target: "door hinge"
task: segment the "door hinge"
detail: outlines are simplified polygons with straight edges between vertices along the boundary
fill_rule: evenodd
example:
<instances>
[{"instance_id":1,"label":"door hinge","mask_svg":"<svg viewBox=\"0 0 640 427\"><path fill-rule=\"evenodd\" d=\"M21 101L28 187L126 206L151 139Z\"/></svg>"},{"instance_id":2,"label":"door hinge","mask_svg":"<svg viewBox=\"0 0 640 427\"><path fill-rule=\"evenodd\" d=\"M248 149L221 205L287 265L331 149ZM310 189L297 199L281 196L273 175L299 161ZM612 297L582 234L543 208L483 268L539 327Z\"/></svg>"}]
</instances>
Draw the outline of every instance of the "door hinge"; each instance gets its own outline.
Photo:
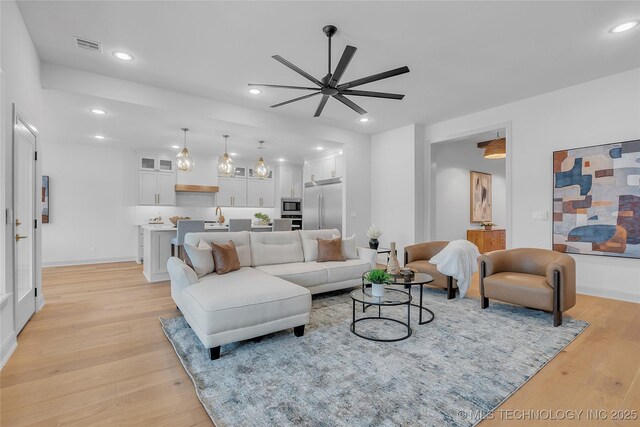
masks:
<instances>
[{"instance_id":1,"label":"door hinge","mask_svg":"<svg viewBox=\"0 0 640 427\"><path fill-rule=\"evenodd\" d=\"M38 225L38 220L36 219L34 219L34 228L37 229Z\"/></svg>"},{"instance_id":2,"label":"door hinge","mask_svg":"<svg viewBox=\"0 0 640 427\"><path fill-rule=\"evenodd\" d=\"M36 150L34 153L34 160L37 161L38 159L38 153Z\"/></svg>"},{"instance_id":3,"label":"door hinge","mask_svg":"<svg viewBox=\"0 0 640 427\"><path fill-rule=\"evenodd\" d=\"M35 297L39 296L38 295L38 289L36 286L34 289L35 293Z\"/></svg>"}]
</instances>

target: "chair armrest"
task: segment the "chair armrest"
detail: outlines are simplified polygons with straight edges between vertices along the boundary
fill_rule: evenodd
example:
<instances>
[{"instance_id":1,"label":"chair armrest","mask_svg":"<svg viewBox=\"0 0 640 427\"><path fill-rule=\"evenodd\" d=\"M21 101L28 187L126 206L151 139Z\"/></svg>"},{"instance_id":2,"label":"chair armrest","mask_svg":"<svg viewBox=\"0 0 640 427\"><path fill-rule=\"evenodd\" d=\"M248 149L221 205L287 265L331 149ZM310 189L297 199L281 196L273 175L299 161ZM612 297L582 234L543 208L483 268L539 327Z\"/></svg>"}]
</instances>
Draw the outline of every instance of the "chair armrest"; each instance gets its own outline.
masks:
<instances>
[{"instance_id":1,"label":"chair armrest","mask_svg":"<svg viewBox=\"0 0 640 427\"><path fill-rule=\"evenodd\" d=\"M497 273L509 271L517 271L519 270L509 269L510 262L508 251L504 250L495 251L481 255L478 259L478 263L479 269L482 275L482 270L481 266L484 261L485 266L484 275L485 277L490 276Z\"/></svg>"},{"instance_id":2,"label":"chair armrest","mask_svg":"<svg viewBox=\"0 0 640 427\"><path fill-rule=\"evenodd\" d=\"M172 285L176 285L180 288L185 288L191 285L199 282L197 275L193 269L185 264L183 261L176 257L171 257L167 262L167 267Z\"/></svg>"},{"instance_id":3,"label":"chair armrest","mask_svg":"<svg viewBox=\"0 0 640 427\"><path fill-rule=\"evenodd\" d=\"M446 241L435 241L429 242L420 243L404 247L404 264L420 260L429 260L443 249L449 243Z\"/></svg>"},{"instance_id":4,"label":"chair armrest","mask_svg":"<svg viewBox=\"0 0 640 427\"><path fill-rule=\"evenodd\" d=\"M371 266L372 269L375 269L377 264L377 251L373 249L362 247L357 247L357 252L359 259L363 260L368 261Z\"/></svg>"},{"instance_id":5,"label":"chair armrest","mask_svg":"<svg viewBox=\"0 0 640 427\"><path fill-rule=\"evenodd\" d=\"M560 283L560 310L565 311L574 306L576 301L576 274L575 261L571 256L563 254L547 266L546 271L546 277L548 282L551 287L555 287L555 272L558 272Z\"/></svg>"}]
</instances>

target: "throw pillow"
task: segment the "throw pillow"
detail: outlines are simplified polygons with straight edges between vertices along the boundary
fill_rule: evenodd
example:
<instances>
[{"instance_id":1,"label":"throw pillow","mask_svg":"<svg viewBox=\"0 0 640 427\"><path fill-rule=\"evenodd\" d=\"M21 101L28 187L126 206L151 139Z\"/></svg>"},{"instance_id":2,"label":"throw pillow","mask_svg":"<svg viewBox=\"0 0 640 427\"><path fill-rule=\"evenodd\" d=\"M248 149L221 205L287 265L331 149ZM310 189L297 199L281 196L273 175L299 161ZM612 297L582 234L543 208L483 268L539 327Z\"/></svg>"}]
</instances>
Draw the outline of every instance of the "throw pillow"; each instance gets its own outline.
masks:
<instances>
[{"instance_id":1,"label":"throw pillow","mask_svg":"<svg viewBox=\"0 0 640 427\"><path fill-rule=\"evenodd\" d=\"M346 261L342 251L342 239L338 237L337 239L324 240L317 237L318 255L317 262L336 261Z\"/></svg>"},{"instance_id":2,"label":"throw pillow","mask_svg":"<svg viewBox=\"0 0 640 427\"><path fill-rule=\"evenodd\" d=\"M342 249L345 259L358 259L357 247L356 244L355 233L350 237L342 239ZM334 239L342 237L338 234L333 234L332 236Z\"/></svg>"},{"instance_id":3,"label":"throw pillow","mask_svg":"<svg viewBox=\"0 0 640 427\"><path fill-rule=\"evenodd\" d=\"M198 246L194 246L189 244L184 243L184 248L186 253L185 258L185 263L195 271L198 278L200 278L214 271L215 266L211 247L205 242L201 240L198 244Z\"/></svg>"},{"instance_id":4,"label":"throw pillow","mask_svg":"<svg viewBox=\"0 0 640 427\"><path fill-rule=\"evenodd\" d=\"M212 242L212 250L216 273L220 275L228 273L240 269L240 264L236 248L234 242L230 240L227 244L217 244Z\"/></svg>"}]
</instances>

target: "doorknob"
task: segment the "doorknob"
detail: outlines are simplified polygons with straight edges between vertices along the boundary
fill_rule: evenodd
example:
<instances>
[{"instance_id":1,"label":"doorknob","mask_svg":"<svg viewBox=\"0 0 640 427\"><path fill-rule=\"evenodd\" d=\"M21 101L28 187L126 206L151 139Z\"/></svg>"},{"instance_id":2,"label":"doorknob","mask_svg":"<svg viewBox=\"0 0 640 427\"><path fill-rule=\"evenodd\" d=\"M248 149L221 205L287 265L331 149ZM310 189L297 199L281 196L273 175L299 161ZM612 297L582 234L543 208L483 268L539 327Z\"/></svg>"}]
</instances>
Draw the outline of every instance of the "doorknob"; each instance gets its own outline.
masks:
<instances>
[{"instance_id":1,"label":"doorknob","mask_svg":"<svg viewBox=\"0 0 640 427\"><path fill-rule=\"evenodd\" d=\"M16 219L15 222L16 227L21 225L22 224L19 219Z\"/></svg>"},{"instance_id":2,"label":"doorknob","mask_svg":"<svg viewBox=\"0 0 640 427\"><path fill-rule=\"evenodd\" d=\"M15 238L16 242L17 242L22 239L29 237L27 236L22 236L18 234L16 234Z\"/></svg>"}]
</instances>

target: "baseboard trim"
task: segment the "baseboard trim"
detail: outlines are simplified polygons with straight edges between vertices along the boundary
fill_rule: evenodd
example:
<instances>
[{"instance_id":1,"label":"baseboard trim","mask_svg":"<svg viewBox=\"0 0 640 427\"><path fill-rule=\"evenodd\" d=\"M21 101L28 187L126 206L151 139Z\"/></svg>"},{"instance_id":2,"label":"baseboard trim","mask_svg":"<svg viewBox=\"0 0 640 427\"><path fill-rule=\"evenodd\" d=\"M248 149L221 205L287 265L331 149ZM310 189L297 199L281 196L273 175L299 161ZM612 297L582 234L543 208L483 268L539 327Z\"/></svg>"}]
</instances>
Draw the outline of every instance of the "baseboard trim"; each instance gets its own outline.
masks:
<instances>
[{"instance_id":1,"label":"baseboard trim","mask_svg":"<svg viewBox=\"0 0 640 427\"><path fill-rule=\"evenodd\" d=\"M130 257L125 257L103 258L88 259L70 260L47 261L43 261L42 266L45 267L71 266L75 265L98 264L121 262L136 261L135 255Z\"/></svg>"},{"instance_id":2,"label":"baseboard trim","mask_svg":"<svg viewBox=\"0 0 640 427\"><path fill-rule=\"evenodd\" d=\"M17 338L16 334L12 330L12 332L2 344L0 350L1 357L0 362L0 370L2 369L13 353L17 347Z\"/></svg>"},{"instance_id":3,"label":"baseboard trim","mask_svg":"<svg viewBox=\"0 0 640 427\"><path fill-rule=\"evenodd\" d=\"M613 291L590 287L578 286L577 289L577 293L596 297L619 300L623 301L636 303L640 303L640 295L636 294L632 294L627 292Z\"/></svg>"}]
</instances>

